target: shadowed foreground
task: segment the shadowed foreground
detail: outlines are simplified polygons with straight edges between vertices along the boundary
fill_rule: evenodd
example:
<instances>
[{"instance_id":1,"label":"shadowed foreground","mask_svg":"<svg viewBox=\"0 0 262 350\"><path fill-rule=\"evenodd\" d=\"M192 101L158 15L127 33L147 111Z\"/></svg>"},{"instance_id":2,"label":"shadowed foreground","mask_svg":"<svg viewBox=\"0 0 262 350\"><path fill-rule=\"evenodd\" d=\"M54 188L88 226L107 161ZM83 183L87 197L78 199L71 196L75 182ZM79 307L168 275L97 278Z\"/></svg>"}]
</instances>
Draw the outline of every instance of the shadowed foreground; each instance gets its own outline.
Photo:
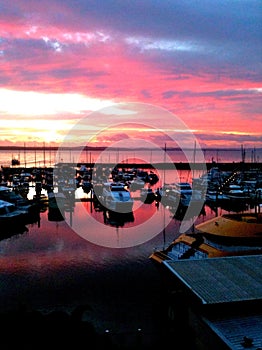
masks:
<instances>
[{"instance_id":1,"label":"shadowed foreground","mask_svg":"<svg viewBox=\"0 0 262 350\"><path fill-rule=\"evenodd\" d=\"M75 308L71 314L64 311L53 311L46 314L36 310L29 311L22 307L18 310L0 314L1 340L1 349L6 350L11 350L20 348L29 350L34 349L61 349L64 347L70 349L90 349L94 350L98 349L117 350L143 350L157 348L161 345L167 346L168 342L168 336L165 341L157 342L150 346L143 344L142 333L138 331L129 344L118 343L112 338L110 333L99 334L95 329L91 322L83 320L83 315L85 311L90 310L90 306L83 306L83 305Z\"/></svg>"}]
</instances>

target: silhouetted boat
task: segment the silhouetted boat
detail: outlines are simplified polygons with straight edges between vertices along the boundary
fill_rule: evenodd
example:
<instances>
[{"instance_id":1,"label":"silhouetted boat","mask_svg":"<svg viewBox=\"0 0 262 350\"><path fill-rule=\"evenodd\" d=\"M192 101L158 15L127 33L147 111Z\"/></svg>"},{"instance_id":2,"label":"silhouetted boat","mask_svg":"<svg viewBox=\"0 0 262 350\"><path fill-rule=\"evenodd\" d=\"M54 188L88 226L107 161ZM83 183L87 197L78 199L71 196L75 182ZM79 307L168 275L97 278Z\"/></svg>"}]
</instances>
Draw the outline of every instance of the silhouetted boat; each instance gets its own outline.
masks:
<instances>
[{"instance_id":1,"label":"silhouetted boat","mask_svg":"<svg viewBox=\"0 0 262 350\"><path fill-rule=\"evenodd\" d=\"M20 165L20 161L18 159L14 158L11 160L11 165L14 166L19 166Z\"/></svg>"}]
</instances>

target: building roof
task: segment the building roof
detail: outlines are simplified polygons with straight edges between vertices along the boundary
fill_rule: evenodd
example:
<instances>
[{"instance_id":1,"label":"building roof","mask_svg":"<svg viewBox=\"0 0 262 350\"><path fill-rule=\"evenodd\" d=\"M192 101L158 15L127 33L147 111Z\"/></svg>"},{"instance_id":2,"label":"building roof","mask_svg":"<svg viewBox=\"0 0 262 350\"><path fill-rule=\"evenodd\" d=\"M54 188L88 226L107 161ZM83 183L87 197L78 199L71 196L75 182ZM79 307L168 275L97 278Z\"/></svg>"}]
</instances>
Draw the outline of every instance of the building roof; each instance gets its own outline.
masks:
<instances>
[{"instance_id":1,"label":"building roof","mask_svg":"<svg viewBox=\"0 0 262 350\"><path fill-rule=\"evenodd\" d=\"M163 264L189 289L198 297L202 303L210 305L214 304L235 302L248 301L255 301L262 300L262 255L251 255L247 256L221 257L217 258L193 260L164 261Z\"/></svg>"},{"instance_id":2,"label":"building roof","mask_svg":"<svg viewBox=\"0 0 262 350\"><path fill-rule=\"evenodd\" d=\"M238 350L242 350L245 348L253 349L256 350L261 349L262 341L262 313L254 315L243 315L227 317L214 317L214 319L206 320L209 325L214 331L214 332L220 336L230 349Z\"/></svg>"}]
</instances>

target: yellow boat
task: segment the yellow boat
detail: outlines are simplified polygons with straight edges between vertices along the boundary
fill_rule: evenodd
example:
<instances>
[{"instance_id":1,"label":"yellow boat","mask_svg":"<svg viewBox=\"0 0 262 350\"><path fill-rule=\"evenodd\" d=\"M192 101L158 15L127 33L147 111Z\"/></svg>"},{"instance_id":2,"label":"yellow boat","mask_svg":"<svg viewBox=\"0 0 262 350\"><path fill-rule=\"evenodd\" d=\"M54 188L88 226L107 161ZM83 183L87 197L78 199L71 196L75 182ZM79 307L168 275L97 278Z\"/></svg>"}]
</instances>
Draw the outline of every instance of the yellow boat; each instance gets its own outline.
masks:
<instances>
[{"instance_id":1,"label":"yellow boat","mask_svg":"<svg viewBox=\"0 0 262 350\"><path fill-rule=\"evenodd\" d=\"M211 258L218 257L237 255L241 254L236 251L226 251L222 249L218 248L207 243L201 235L193 233L193 234L183 233L169 245L166 249L160 250L156 250L148 257L152 260L158 263L162 263L163 261L170 260L193 259Z\"/></svg>"},{"instance_id":2,"label":"yellow boat","mask_svg":"<svg viewBox=\"0 0 262 350\"><path fill-rule=\"evenodd\" d=\"M262 254L262 214L249 213L247 214L225 214L211 219L195 226L194 233L186 233L182 234L170 244L167 248L154 251L148 258L160 263L166 260L195 259L245 255L256 254Z\"/></svg>"},{"instance_id":3,"label":"yellow boat","mask_svg":"<svg viewBox=\"0 0 262 350\"><path fill-rule=\"evenodd\" d=\"M224 214L206 221L195 226L197 232L210 239L214 239L218 240L229 241L256 242L262 242L262 213L232 213L228 214Z\"/></svg>"}]
</instances>

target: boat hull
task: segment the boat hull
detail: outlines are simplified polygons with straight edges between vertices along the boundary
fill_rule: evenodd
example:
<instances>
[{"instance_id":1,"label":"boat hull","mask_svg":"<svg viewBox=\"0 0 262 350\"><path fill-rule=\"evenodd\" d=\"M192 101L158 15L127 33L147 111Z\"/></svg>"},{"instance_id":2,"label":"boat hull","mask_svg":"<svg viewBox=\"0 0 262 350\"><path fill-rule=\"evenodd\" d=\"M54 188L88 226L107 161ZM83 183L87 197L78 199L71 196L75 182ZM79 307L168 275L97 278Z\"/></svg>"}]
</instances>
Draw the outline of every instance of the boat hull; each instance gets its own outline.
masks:
<instances>
[{"instance_id":1,"label":"boat hull","mask_svg":"<svg viewBox=\"0 0 262 350\"><path fill-rule=\"evenodd\" d=\"M257 214L248 213L246 214L225 214L211 219L196 226L195 229L203 235L211 239L221 240L226 241L235 241L252 242L256 243L258 242L262 242L262 214Z\"/></svg>"}]
</instances>

